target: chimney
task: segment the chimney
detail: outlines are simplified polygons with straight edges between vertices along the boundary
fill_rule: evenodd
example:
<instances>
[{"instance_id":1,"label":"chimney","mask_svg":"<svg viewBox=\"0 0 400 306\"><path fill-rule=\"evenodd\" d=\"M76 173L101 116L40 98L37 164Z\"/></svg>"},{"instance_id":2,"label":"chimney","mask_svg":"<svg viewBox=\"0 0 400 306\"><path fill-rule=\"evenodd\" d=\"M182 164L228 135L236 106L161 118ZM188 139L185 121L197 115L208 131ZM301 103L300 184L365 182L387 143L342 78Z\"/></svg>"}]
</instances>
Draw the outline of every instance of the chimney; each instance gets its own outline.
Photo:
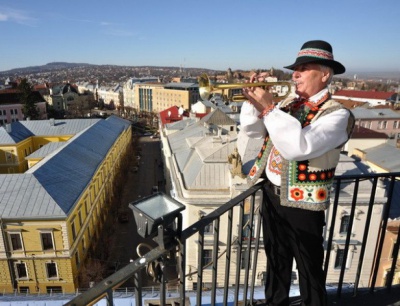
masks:
<instances>
[{"instance_id":1,"label":"chimney","mask_svg":"<svg viewBox=\"0 0 400 306\"><path fill-rule=\"evenodd\" d=\"M12 127L10 123L6 124L6 131L9 133L13 132L12 131Z\"/></svg>"},{"instance_id":2,"label":"chimney","mask_svg":"<svg viewBox=\"0 0 400 306\"><path fill-rule=\"evenodd\" d=\"M54 118L50 118L49 121L50 126L54 126L55 124L55 119Z\"/></svg>"}]
</instances>

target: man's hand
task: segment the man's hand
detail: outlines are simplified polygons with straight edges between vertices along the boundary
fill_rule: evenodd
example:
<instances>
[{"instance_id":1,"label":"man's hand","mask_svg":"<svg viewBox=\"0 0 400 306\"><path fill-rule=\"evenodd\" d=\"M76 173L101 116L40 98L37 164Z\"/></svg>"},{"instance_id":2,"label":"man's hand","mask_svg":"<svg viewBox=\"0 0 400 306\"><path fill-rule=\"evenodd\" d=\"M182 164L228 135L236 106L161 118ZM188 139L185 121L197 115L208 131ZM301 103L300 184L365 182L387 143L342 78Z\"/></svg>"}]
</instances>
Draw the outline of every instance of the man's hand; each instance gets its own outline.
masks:
<instances>
[{"instance_id":1,"label":"man's hand","mask_svg":"<svg viewBox=\"0 0 400 306\"><path fill-rule=\"evenodd\" d=\"M266 107L273 105L273 96L268 90L261 87L244 87L242 90L243 94L254 107L261 113ZM249 83L264 82L266 77L269 75L266 71L262 73L256 73L252 74L249 80Z\"/></svg>"}]
</instances>

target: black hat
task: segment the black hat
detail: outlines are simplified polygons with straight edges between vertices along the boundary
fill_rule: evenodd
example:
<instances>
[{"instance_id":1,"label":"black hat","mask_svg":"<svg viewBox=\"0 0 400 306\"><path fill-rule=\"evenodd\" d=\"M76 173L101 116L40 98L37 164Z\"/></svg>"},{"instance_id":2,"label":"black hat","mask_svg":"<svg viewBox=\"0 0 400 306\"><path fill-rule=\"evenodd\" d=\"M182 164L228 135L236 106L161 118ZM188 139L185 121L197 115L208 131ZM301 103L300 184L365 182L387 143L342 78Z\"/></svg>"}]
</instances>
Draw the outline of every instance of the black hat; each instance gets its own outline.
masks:
<instances>
[{"instance_id":1,"label":"black hat","mask_svg":"<svg viewBox=\"0 0 400 306\"><path fill-rule=\"evenodd\" d=\"M295 70L295 67L302 64L311 63L316 63L333 68L334 74L341 74L345 72L345 67L340 63L334 60L332 50L332 46L328 43L324 41L320 40L312 40L314 41L309 41L303 44L302 48L299 52L295 63L291 65L284 67L291 70Z\"/></svg>"}]
</instances>

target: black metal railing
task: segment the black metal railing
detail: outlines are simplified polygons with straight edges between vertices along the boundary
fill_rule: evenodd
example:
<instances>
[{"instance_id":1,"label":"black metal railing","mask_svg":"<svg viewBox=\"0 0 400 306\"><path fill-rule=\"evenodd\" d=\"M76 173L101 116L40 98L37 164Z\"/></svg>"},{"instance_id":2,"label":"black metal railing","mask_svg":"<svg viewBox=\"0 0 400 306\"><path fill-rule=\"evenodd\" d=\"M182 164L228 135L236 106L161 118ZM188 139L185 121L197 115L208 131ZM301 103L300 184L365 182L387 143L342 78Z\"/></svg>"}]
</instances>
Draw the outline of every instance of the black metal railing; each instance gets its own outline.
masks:
<instances>
[{"instance_id":1,"label":"black metal railing","mask_svg":"<svg viewBox=\"0 0 400 306\"><path fill-rule=\"evenodd\" d=\"M258 297L255 296L258 261L264 254L261 232L261 219L259 206L262 183L258 183L180 232L177 237L171 237L157 247L104 280L91 289L77 296L65 305L90 305L105 297L109 306L114 304L113 292L132 276L135 280L135 299L136 305L142 306L145 294L141 285L141 270L157 263L157 271L160 284L160 296L158 302L150 305L166 305L168 300L174 297L164 289L169 280L163 269L172 254L178 254L175 259L178 278L176 294L172 305L188 305L188 296L192 299L195 305L229 305L253 305ZM354 297L360 288L360 280L365 262L364 258L370 231L373 210L376 205L378 187L380 193L385 190L384 202L379 196L382 211L379 221L379 232L377 236L374 260L369 276L368 288L372 294L376 286L387 226L391 210L393 205L400 205L393 196L398 183L399 173L383 173L379 174L347 175L335 177L333 202L330 208L330 223L327 223L327 232L325 244L326 254L324 268L326 275L334 285L335 294L340 297L345 283L351 283ZM338 220L338 210L344 201L350 213L343 248L343 255L338 275L337 279L332 282L332 276L328 274L332 252L335 242L334 233L335 225ZM366 212L363 227L362 240L356 245L359 251L358 264L354 277L346 275L346 263L351 243L352 231L356 214L361 198ZM400 240L398 235L393 250L391 268L387 271L385 287L390 291L395 273ZM194 250L187 250L187 240L195 238L197 243L197 265L192 272L192 266L187 272L189 256L195 256ZM368 196L360 193L360 184L369 182ZM212 240L212 254L205 252L205 246L209 247ZM236 224L235 220L240 220L236 231ZM210 225L212 229L212 239L210 239ZM207 271L207 283L204 279ZM221 237L223 232L227 237Z\"/></svg>"}]
</instances>

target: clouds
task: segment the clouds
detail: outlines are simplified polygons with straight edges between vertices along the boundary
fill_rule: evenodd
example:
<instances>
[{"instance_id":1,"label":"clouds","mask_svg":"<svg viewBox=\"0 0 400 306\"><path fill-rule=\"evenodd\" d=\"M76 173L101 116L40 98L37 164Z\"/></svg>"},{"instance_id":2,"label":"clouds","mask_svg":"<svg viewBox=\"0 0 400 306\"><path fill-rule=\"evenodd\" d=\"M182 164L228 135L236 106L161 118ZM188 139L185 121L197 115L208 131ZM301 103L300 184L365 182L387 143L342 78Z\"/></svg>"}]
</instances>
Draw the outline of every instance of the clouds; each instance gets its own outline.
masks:
<instances>
[{"instance_id":1,"label":"clouds","mask_svg":"<svg viewBox=\"0 0 400 306\"><path fill-rule=\"evenodd\" d=\"M25 11L13 9L8 7L1 7L0 5L0 22L8 22L15 23L31 27L35 27L37 24L38 20L35 18L31 17L29 13Z\"/></svg>"}]
</instances>

